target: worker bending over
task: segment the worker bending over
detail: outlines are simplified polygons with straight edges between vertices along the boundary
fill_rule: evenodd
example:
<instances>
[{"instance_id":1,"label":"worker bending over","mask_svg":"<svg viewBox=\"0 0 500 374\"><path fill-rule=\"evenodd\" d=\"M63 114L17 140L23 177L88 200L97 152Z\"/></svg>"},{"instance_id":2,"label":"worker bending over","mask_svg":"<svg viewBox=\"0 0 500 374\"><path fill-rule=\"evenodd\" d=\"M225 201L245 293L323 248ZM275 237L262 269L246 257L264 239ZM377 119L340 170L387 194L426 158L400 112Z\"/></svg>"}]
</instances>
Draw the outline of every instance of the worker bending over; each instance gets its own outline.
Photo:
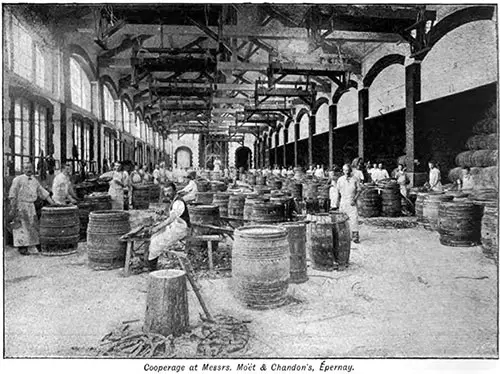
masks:
<instances>
[{"instance_id":1,"label":"worker bending over","mask_svg":"<svg viewBox=\"0 0 500 374\"><path fill-rule=\"evenodd\" d=\"M158 258L161 254L167 252L175 244L180 240L184 239L189 233L191 225L187 204L176 192L176 186L171 182L167 182L165 186L165 197L172 202L169 212L168 218L163 222L153 227L151 231L151 235L148 259L148 265L150 272L157 269Z\"/></svg>"}]
</instances>

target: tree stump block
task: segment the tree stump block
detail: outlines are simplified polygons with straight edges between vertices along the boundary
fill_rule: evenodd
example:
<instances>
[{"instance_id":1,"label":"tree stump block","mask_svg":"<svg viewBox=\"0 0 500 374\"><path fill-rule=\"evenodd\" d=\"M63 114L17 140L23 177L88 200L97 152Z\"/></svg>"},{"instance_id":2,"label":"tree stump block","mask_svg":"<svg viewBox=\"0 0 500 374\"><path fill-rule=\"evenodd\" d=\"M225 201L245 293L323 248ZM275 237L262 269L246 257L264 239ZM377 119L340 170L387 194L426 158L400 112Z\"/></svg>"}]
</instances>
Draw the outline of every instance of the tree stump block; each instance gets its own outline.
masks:
<instances>
[{"instance_id":1,"label":"tree stump block","mask_svg":"<svg viewBox=\"0 0 500 374\"><path fill-rule=\"evenodd\" d=\"M144 328L145 332L157 333L166 336L170 335L179 336L189 329L189 316L186 277L186 272L179 270L161 270L150 273L149 278Z\"/></svg>"}]
</instances>

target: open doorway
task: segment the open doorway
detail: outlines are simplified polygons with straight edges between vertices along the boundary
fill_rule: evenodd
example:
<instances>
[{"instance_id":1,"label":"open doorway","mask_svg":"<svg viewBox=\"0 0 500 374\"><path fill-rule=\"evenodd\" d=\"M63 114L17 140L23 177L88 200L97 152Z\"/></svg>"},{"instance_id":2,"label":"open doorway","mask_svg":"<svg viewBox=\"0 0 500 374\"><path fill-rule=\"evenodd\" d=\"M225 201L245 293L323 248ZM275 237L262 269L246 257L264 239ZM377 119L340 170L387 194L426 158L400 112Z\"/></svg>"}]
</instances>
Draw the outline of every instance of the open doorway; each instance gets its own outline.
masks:
<instances>
[{"instance_id":1,"label":"open doorway","mask_svg":"<svg viewBox=\"0 0 500 374\"><path fill-rule=\"evenodd\" d=\"M189 148L185 146L181 146L176 149L175 154L175 163L177 168L190 168L192 164L192 152Z\"/></svg>"},{"instance_id":2,"label":"open doorway","mask_svg":"<svg viewBox=\"0 0 500 374\"><path fill-rule=\"evenodd\" d=\"M247 147L242 146L242 147L237 148L235 152L235 165L238 170L241 166L242 167L246 170L248 170L251 166L251 150Z\"/></svg>"}]
</instances>

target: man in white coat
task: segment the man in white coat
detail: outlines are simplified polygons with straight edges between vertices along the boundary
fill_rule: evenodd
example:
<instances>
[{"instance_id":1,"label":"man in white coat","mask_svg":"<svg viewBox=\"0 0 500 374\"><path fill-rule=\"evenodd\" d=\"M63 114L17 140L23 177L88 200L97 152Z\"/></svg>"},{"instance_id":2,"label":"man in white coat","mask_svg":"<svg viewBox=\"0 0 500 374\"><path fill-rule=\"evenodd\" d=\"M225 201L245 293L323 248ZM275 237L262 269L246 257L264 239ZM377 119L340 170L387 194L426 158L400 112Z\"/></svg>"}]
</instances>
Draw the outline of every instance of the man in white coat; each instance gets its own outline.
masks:
<instances>
[{"instance_id":1,"label":"man in white coat","mask_svg":"<svg viewBox=\"0 0 500 374\"><path fill-rule=\"evenodd\" d=\"M71 168L71 164L64 164L59 174L56 175L53 181L52 187L53 197L52 197L55 203L58 204L76 203L76 196L73 190L71 181L70 180Z\"/></svg>"},{"instance_id":2,"label":"man in white coat","mask_svg":"<svg viewBox=\"0 0 500 374\"><path fill-rule=\"evenodd\" d=\"M336 209L339 205L339 194L340 196L340 211L346 213L349 218L349 224L351 232L351 236L354 243L359 243L358 209L356 203L361 192L360 183L358 179L352 175L352 167L348 164L343 165L343 173L345 174L338 179L336 188L335 190L337 195L334 199L335 201L332 208Z\"/></svg>"}]
</instances>

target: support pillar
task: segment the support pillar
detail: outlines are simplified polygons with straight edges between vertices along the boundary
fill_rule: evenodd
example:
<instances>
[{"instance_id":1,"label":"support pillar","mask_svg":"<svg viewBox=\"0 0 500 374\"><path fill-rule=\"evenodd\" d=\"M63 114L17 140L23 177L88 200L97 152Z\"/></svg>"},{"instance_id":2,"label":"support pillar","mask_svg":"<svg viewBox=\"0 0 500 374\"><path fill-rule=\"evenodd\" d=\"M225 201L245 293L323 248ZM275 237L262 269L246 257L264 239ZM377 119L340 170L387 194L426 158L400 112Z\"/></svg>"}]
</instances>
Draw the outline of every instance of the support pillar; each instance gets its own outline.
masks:
<instances>
[{"instance_id":1,"label":"support pillar","mask_svg":"<svg viewBox=\"0 0 500 374\"><path fill-rule=\"evenodd\" d=\"M333 166L334 162L334 130L337 126L337 104L335 103L329 107L329 137L328 135L329 143L329 149L328 147L329 153L329 166L330 170Z\"/></svg>"},{"instance_id":2,"label":"support pillar","mask_svg":"<svg viewBox=\"0 0 500 374\"><path fill-rule=\"evenodd\" d=\"M358 96L358 157L364 158L364 130L365 120L368 115L368 88L364 88L359 91Z\"/></svg>"},{"instance_id":3,"label":"support pillar","mask_svg":"<svg viewBox=\"0 0 500 374\"><path fill-rule=\"evenodd\" d=\"M284 133L283 150L283 166L286 168L287 165L286 146L288 139L288 128L285 128L283 129Z\"/></svg>"},{"instance_id":4,"label":"support pillar","mask_svg":"<svg viewBox=\"0 0 500 374\"><path fill-rule=\"evenodd\" d=\"M309 166L314 164L313 159L312 149L313 145L313 138L314 132L316 125L316 116L312 114L309 118L309 122L308 126L309 130L308 143L308 162Z\"/></svg>"},{"instance_id":5,"label":"support pillar","mask_svg":"<svg viewBox=\"0 0 500 374\"><path fill-rule=\"evenodd\" d=\"M295 126L294 149L294 166L296 167L300 166L298 164L298 139L300 135L299 130L300 125L299 123L295 123L294 126Z\"/></svg>"},{"instance_id":6,"label":"support pillar","mask_svg":"<svg viewBox=\"0 0 500 374\"><path fill-rule=\"evenodd\" d=\"M405 97L406 101L405 118L405 133L406 137L405 148L406 148L407 170L410 181L410 185L414 186L414 177L415 141L414 137L415 131L414 131L417 120L416 113L416 103L421 99L421 66L420 62L415 62L405 68L405 73Z\"/></svg>"},{"instance_id":7,"label":"support pillar","mask_svg":"<svg viewBox=\"0 0 500 374\"><path fill-rule=\"evenodd\" d=\"M279 130L276 130L275 137L274 157L274 165L278 165L278 154L279 136Z\"/></svg>"},{"instance_id":8,"label":"support pillar","mask_svg":"<svg viewBox=\"0 0 500 374\"><path fill-rule=\"evenodd\" d=\"M67 162L67 157L68 145L67 142L67 127L69 122L71 124L70 120L68 121L69 113L69 108L71 108L71 79L64 79L62 96L63 98L63 102L60 107L61 111L60 116L60 125L61 159L61 165ZM70 54L68 50L64 50L62 55L63 61L62 60L63 77L70 77Z\"/></svg>"}]
</instances>

